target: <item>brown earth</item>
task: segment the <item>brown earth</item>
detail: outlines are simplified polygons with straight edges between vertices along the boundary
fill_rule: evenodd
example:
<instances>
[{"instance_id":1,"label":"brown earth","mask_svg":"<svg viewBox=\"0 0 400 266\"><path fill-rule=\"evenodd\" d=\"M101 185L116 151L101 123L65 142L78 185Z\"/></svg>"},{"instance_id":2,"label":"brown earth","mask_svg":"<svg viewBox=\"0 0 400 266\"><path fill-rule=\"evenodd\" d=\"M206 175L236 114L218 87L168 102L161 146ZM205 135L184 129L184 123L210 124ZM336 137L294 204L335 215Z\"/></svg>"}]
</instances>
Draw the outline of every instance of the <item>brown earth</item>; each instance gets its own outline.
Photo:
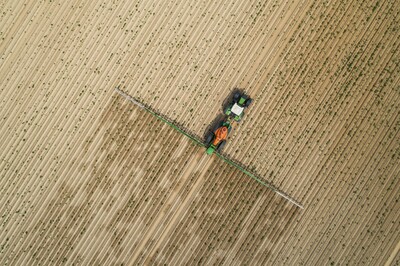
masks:
<instances>
[{"instance_id":1,"label":"brown earth","mask_svg":"<svg viewBox=\"0 0 400 266\"><path fill-rule=\"evenodd\" d=\"M396 1L153 1L3 1L0 5L0 177L0 265L62 264L123 264L325 265L397 265L399 261L400 130L399 43L400 7ZM252 169L305 206L302 210L218 159L206 156L203 149L144 111L131 104L113 91L117 86L201 136L221 110L223 101L234 88L243 88L254 100L244 119L234 130L224 152Z\"/></svg>"}]
</instances>

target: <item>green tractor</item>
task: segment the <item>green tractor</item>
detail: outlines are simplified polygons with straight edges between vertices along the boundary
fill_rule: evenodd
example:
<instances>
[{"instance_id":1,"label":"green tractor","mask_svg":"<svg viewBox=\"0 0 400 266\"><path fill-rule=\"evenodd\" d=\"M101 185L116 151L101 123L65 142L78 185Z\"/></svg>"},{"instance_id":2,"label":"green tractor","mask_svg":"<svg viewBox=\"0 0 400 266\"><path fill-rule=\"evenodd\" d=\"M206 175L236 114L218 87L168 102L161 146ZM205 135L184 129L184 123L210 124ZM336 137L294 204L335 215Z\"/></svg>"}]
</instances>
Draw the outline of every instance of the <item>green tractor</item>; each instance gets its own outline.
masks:
<instances>
[{"instance_id":1,"label":"green tractor","mask_svg":"<svg viewBox=\"0 0 400 266\"><path fill-rule=\"evenodd\" d=\"M210 155L216 150L219 152L221 152L225 145L228 134L231 130L232 127L229 118L221 124L217 129L212 132L208 132L210 133L206 136L206 144L208 147L206 151L207 154Z\"/></svg>"},{"instance_id":2,"label":"green tractor","mask_svg":"<svg viewBox=\"0 0 400 266\"><path fill-rule=\"evenodd\" d=\"M242 118L244 115L244 109L248 107L249 107L252 102L251 98L243 94L239 93L235 93L233 97L233 100L224 111L225 114L234 119L234 121L239 122Z\"/></svg>"}]
</instances>

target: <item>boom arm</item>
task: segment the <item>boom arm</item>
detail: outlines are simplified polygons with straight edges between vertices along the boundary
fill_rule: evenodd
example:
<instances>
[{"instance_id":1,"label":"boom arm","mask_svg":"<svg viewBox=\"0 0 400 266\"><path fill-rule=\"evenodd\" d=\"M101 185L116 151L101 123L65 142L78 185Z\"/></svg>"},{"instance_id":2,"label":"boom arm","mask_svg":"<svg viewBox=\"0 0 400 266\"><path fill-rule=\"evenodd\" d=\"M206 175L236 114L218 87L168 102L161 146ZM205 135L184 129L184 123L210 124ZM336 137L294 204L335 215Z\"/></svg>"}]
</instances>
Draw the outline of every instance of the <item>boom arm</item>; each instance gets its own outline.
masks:
<instances>
[{"instance_id":1,"label":"boom arm","mask_svg":"<svg viewBox=\"0 0 400 266\"><path fill-rule=\"evenodd\" d=\"M186 130L178 126L172 121L166 117L158 113L150 107L142 103L124 92L117 87L116 86L115 91L123 97L134 104L145 110L160 120L164 122L176 130L189 138L196 144L203 147L206 147L205 143L193 134ZM215 151L215 154L220 158L229 164L235 167L247 175L255 180L259 183L267 187L279 195L283 197L295 205L302 209L305 209L301 204L291 197L282 191L281 191L271 184L264 179L253 173L238 163L234 161Z\"/></svg>"}]
</instances>

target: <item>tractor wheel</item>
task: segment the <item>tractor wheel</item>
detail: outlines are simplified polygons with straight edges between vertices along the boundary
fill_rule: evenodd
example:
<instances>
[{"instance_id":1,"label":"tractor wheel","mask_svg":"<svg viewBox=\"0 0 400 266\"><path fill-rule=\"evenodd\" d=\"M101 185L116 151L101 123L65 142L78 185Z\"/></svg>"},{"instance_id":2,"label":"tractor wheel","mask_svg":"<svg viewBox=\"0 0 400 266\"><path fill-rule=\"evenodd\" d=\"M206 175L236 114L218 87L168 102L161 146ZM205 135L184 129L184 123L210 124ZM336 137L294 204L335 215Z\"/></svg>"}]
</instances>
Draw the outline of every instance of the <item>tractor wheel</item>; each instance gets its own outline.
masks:
<instances>
[{"instance_id":1,"label":"tractor wheel","mask_svg":"<svg viewBox=\"0 0 400 266\"><path fill-rule=\"evenodd\" d=\"M231 106L227 107L224 111L224 114L229 115L231 114Z\"/></svg>"},{"instance_id":2,"label":"tractor wheel","mask_svg":"<svg viewBox=\"0 0 400 266\"><path fill-rule=\"evenodd\" d=\"M234 102L237 103L239 101L240 97L240 93L235 93L233 97Z\"/></svg>"},{"instance_id":3,"label":"tractor wheel","mask_svg":"<svg viewBox=\"0 0 400 266\"><path fill-rule=\"evenodd\" d=\"M207 145L211 144L212 141L214 137L214 134L211 132L209 132L206 137L206 140L205 141Z\"/></svg>"},{"instance_id":4,"label":"tractor wheel","mask_svg":"<svg viewBox=\"0 0 400 266\"><path fill-rule=\"evenodd\" d=\"M251 105L252 101L252 99L248 99L245 103L245 107L249 107Z\"/></svg>"},{"instance_id":5,"label":"tractor wheel","mask_svg":"<svg viewBox=\"0 0 400 266\"><path fill-rule=\"evenodd\" d=\"M218 147L217 150L219 152L221 152L223 149L226 143L226 141L224 140L222 141L221 142Z\"/></svg>"}]
</instances>

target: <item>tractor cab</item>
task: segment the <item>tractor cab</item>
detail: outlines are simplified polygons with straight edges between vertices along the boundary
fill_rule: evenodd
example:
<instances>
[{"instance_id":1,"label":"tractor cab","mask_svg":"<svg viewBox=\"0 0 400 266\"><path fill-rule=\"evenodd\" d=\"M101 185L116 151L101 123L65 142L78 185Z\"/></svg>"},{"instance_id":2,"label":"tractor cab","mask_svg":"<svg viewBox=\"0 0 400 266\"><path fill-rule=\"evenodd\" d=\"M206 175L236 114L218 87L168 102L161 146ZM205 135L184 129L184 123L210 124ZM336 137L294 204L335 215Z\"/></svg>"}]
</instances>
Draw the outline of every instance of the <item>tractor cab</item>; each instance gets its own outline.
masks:
<instances>
[{"instance_id":1,"label":"tractor cab","mask_svg":"<svg viewBox=\"0 0 400 266\"><path fill-rule=\"evenodd\" d=\"M236 103L235 102L231 108L231 113L232 113L236 116L241 116L243 112L244 108L245 107L242 107Z\"/></svg>"},{"instance_id":2,"label":"tractor cab","mask_svg":"<svg viewBox=\"0 0 400 266\"><path fill-rule=\"evenodd\" d=\"M233 98L233 102L231 102L225 110L225 114L233 118L237 123L241 120L244 115L244 109L248 107L249 107L252 102L252 99L247 96L243 94L237 93L235 93Z\"/></svg>"}]
</instances>

